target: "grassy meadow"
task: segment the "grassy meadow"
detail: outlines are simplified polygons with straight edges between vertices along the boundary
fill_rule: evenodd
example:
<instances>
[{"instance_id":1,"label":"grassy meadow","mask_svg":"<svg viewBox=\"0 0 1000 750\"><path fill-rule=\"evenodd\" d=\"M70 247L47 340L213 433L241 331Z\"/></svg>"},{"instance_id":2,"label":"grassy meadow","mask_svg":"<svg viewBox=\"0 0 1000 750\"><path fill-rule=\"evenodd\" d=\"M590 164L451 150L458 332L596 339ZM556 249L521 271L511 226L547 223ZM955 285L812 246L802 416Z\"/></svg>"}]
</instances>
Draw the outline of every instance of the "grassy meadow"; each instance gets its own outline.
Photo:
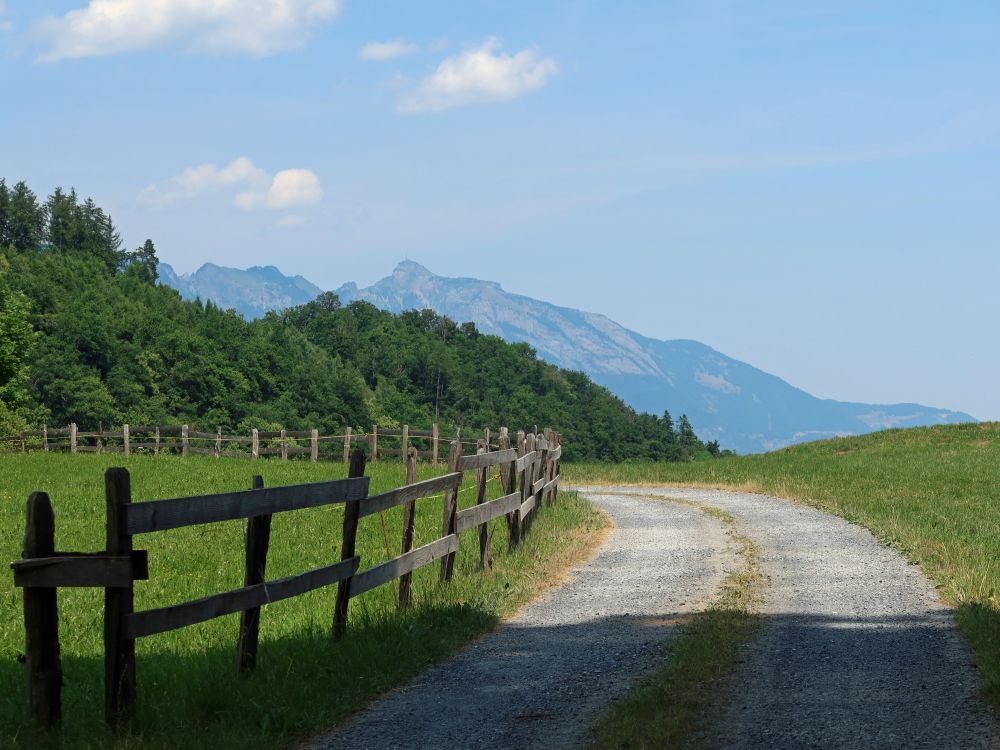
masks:
<instances>
[{"instance_id":1,"label":"grassy meadow","mask_svg":"<svg viewBox=\"0 0 1000 750\"><path fill-rule=\"evenodd\" d=\"M234 669L239 614L137 640L138 711L120 732L110 732L103 723L103 592L99 589L60 589L59 602L64 684L62 729L46 732L26 724L23 667L18 660L24 640L20 592L13 587L10 572L0 581L0 746L16 748L269 748L291 744L329 726L491 627L558 577L557 573L592 549L606 521L572 493L562 492L557 506L542 509L523 545L508 553L504 519L491 521L494 570L486 575L479 571L476 532L464 532L452 584L439 584L439 564L427 566L414 573L414 609L402 615L395 610L396 583L385 585L352 600L348 634L340 644L329 639L336 586L263 607L257 671L239 678ZM92 551L104 548L103 471L110 466L127 466L132 476L133 502L249 488L253 474L261 474L268 486L343 478L347 468L341 464L163 456L33 453L0 455L0 558L20 558L26 498L31 491L48 491L55 509L57 550ZM135 536L135 548L149 550L150 580L136 583L136 611L175 603L242 586L245 521L235 521ZM268 580L290 575L340 559L342 507L334 506L274 515L267 567ZM385 531L378 515L362 519L357 543L364 569L400 552L401 507L385 514ZM417 501L415 547L439 537L443 502L437 497ZM368 465L372 493L404 484L404 467L397 459ZM469 472L458 500L461 508L475 503L474 472ZM418 463L418 480L444 472ZM495 478L489 484L491 498L502 494Z\"/></svg>"},{"instance_id":2,"label":"grassy meadow","mask_svg":"<svg viewBox=\"0 0 1000 750\"><path fill-rule=\"evenodd\" d=\"M806 503L858 523L918 564L935 583L943 600L954 607L958 625L972 646L988 700L1000 709L1000 423L986 423L897 430L799 445L767 454L674 464L633 463L564 465L563 476L570 483L643 484L701 486L765 493Z\"/></svg>"}]
</instances>

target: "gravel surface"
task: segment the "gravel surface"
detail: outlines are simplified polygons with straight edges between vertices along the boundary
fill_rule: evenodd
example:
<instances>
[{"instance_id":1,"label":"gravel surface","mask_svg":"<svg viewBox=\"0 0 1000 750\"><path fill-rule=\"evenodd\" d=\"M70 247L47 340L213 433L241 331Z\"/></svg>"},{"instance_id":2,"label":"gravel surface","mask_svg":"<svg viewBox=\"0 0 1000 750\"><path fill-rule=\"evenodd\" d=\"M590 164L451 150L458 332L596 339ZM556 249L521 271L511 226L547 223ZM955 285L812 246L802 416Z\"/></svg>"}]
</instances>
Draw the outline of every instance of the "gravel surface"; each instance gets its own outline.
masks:
<instances>
[{"instance_id":1,"label":"gravel surface","mask_svg":"<svg viewBox=\"0 0 1000 750\"><path fill-rule=\"evenodd\" d=\"M577 569L572 580L523 608L518 615L449 660L426 671L411 684L389 694L332 735L316 741L314 748L567 748L581 745L588 727L610 700L626 691L632 678L658 665L662 642L677 631L676 615L695 611L712 596L733 561L727 538L719 522L690 507L618 495L591 494L592 501L612 514L615 525L606 543L591 561Z\"/></svg>"},{"instance_id":2,"label":"gravel surface","mask_svg":"<svg viewBox=\"0 0 1000 750\"><path fill-rule=\"evenodd\" d=\"M614 517L616 527L596 557L563 586L550 591L492 633L361 713L336 733L320 740L315 748L390 748L455 747L562 748L582 745L589 725L607 704L626 690L631 679L658 664L662 642L677 631L676 615L697 610L713 597L725 571L734 567L731 547L718 521L689 506L641 498L636 495L672 496L732 512L741 531L759 544L769 581L762 633L748 648L730 694L721 698L725 711L707 746L718 748L1000 748L994 716L978 700L978 679L968 648L957 633L950 613L918 568L878 543L867 530L820 511L766 496L709 490L600 487L580 490Z\"/></svg>"},{"instance_id":3,"label":"gravel surface","mask_svg":"<svg viewBox=\"0 0 1000 750\"><path fill-rule=\"evenodd\" d=\"M817 510L760 495L700 490L623 490L681 498L725 509L735 516L740 530L761 545L765 572L770 576L765 625L760 637L750 646L726 714L710 747L734 748L985 748L998 746L995 720L977 699L978 679L968 648L958 635L950 611L939 602L933 586L916 567L878 543L867 530Z\"/></svg>"}]
</instances>

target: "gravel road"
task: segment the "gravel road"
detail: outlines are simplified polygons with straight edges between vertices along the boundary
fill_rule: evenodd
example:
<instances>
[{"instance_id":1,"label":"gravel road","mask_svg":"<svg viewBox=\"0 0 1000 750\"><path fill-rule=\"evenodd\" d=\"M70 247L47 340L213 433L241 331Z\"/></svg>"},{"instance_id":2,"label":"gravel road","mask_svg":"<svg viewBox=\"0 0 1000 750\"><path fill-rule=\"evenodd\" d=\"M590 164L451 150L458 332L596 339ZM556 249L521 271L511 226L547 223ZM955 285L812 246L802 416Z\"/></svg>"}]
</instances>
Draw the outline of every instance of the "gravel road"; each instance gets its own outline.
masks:
<instances>
[{"instance_id":1,"label":"gravel road","mask_svg":"<svg viewBox=\"0 0 1000 750\"><path fill-rule=\"evenodd\" d=\"M760 495L705 490L621 488L625 491L676 497L724 509L734 515L740 530L761 545L765 571L770 577L764 631L749 648L727 711L709 747L729 748L998 748L995 720L978 701L978 679L968 647L957 634L951 614L938 600L933 586L914 565L878 543L867 530L817 510Z\"/></svg>"},{"instance_id":2,"label":"gravel road","mask_svg":"<svg viewBox=\"0 0 1000 750\"><path fill-rule=\"evenodd\" d=\"M735 516L740 531L761 545L764 568L770 578L762 633L749 648L709 748L999 748L995 720L977 698L978 680L968 648L957 634L949 611L937 600L933 585L899 555L883 547L865 529L819 511L761 495L704 489L582 488L582 493L613 516L616 528L592 561L578 569L570 582L523 608L516 618L367 709L335 733L319 740L314 748L576 748L585 740L587 727L607 703L625 691L633 677L657 665L662 642L677 632L677 615L697 610L713 596L725 572L735 566L732 549L718 521L689 506L643 498L638 495L674 497L724 509Z\"/></svg>"},{"instance_id":3,"label":"gravel road","mask_svg":"<svg viewBox=\"0 0 1000 750\"><path fill-rule=\"evenodd\" d=\"M551 590L522 609L518 615L449 660L428 670L411 684L389 694L332 735L316 741L314 748L567 748L579 746L590 723L610 700L627 690L631 678L657 665L662 643L677 631L676 615L695 611L712 595L734 559L721 524L691 507L630 497L593 494L592 500L612 515L615 525L602 549L563 586Z\"/></svg>"}]
</instances>

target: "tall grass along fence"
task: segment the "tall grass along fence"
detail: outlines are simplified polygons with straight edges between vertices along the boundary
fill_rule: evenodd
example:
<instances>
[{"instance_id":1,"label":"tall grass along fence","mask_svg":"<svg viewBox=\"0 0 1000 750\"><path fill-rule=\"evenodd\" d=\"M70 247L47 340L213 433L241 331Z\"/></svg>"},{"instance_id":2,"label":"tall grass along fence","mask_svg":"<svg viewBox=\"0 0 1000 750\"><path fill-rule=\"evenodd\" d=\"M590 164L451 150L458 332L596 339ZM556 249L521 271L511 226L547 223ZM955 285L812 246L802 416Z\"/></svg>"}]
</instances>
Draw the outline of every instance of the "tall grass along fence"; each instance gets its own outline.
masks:
<instances>
[{"instance_id":1,"label":"tall grass along fence","mask_svg":"<svg viewBox=\"0 0 1000 750\"><path fill-rule=\"evenodd\" d=\"M13 451L121 452L128 455L134 452L213 455L217 457L278 457L285 459L308 456L311 461L332 460L348 463L352 447L366 446L370 460L390 458L406 459L410 447L416 447L418 458L438 466L442 436L437 422L429 429L411 429L407 424L400 428L375 425L367 432L355 432L352 427L345 427L342 434L326 435L317 430L252 430L246 435L223 434L221 428L212 433L190 430L188 425L121 425L120 429L106 431L100 423L96 431L82 431L73 423L64 428L43 428L0 437L0 450ZM499 446L500 433L492 434L487 428L484 432L488 447ZM474 448L478 440L462 440L460 430L454 437L467 447Z\"/></svg>"},{"instance_id":2,"label":"tall grass along fence","mask_svg":"<svg viewBox=\"0 0 1000 750\"><path fill-rule=\"evenodd\" d=\"M446 474L416 483L417 449L409 445L406 454L406 485L370 496L364 450L351 451L347 479L265 488L261 476L254 477L251 490L132 503L129 471L113 467L105 473L106 519L106 548L97 554L54 550L55 515L48 495L37 491L28 498L23 558L12 563L15 586L24 588L25 658L28 714L39 725L54 725L60 720L62 676L58 627L57 594L58 587L104 587L105 719L112 725L130 712L137 700L135 639L185 627L231 613L241 613L239 631L234 633L237 673L255 669L261 606L334 584L338 587L331 623L331 637L340 641L346 634L350 599L399 578L398 608L407 609L412 602L411 575L416 569L440 560L442 582L451 581L461 533L477 530L482 571L492 567L487 522L506 515L509 547L518 545L540 508L557 502L562 436L547 430L544 435L518 433L513 448L505 431L500 434L496 451L483 438L473 454L463 455L460 440L451 441ZM247 518L244 587L186 602L138 612L134 611L135 582L149 579L146 551L134 548L135 537L187 526L220 522ZM340 559L303 573L269 581L265 577L272 517L276 513L337 504L345 505ZM365 568L355 548L360 520L403 505L402 554ZM442 532L438 539L413 550L416 501L444 493ZM476 505L458 511L458 495L466 471L475 471ZM486 501L490 468L498 470L504 496Z\"/></svg>"}]
</instances>

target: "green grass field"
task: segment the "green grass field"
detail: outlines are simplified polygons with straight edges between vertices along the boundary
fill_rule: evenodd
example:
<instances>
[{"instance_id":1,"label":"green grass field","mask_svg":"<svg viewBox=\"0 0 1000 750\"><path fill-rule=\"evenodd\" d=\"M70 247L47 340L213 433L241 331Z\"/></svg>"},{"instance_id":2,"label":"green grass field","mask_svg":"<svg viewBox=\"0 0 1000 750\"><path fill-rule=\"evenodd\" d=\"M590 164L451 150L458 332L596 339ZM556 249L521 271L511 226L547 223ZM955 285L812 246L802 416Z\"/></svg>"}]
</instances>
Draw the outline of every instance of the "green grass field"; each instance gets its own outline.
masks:
<instances>
[{"instance_id":1,"label":"green grass field","mask_svg":"<svg viewBox=\"0 0 1000 750\"><path fill-rule=\"evenodd\" d=\"M348 634L341 644L330 640L335 586L265 607L261 617L261 640L256 673L239 678L234 670L238 614L137 641L138 710L131 722L116 734L103 726L102 590L65 588L59 591L60 627L64 676L62 728L48 733L26 725L23 668L17 657L24 650L21 598L8 571L0 585L0 739L9 747L101 748L280 747L336 723L377 695L407 679L492 626L546 586L562 568L592 548L606 521L572 493L560 493L558 506L543 509L522 546L508 554L504 519L492 521L494 569L489 575L478 571L478 544L474 530L463 534L453 583L439 584L437 563L414 573L414 608L404 615L396 613L394 583L352 599ZM92 551L104 548L103 471L109 466L126 466L131 473L134 502L247 488L253 474L260 473L268 486L342 478L346 472L344 465L199 457L41 454L0 455L0 556L10 561L20 557L26 498L31 491L48 491L55 509L57 550ZM136 583L136 610L177 603L242 585L244 522L236 521L136 536L135 548L149 550L150 581ZM269 579L290 575L340 558L342 508L334 506L275 515L266 572ZM400 552L401 508L387 512L385 536L378 515L362 519L358 542L363 569ZM440 536L442 500L430 498L417 502L415 547ZM393 461L368 465L372 493L404 484L403 464ZM460 508L475 502L471 471L459 496ZM418 480L442 473L420 464ZM490 497L500 496L498 481L490 481Z\"/></svg>"},{"instance_id":2,"label":"green grass field","mask_svg":"<svg viewBox=\"0 0 1000 750\"><path fill-rule=\"evenodd\" d=\"M958 624L974 651L988 699L1000 709L1000 423L987 423L889 431L862 436L806 444L763 455L673 464L566 465L562 476L574 484L605 483L696 485L766 493L803 502L859 523L921 567L937 586L944 601L954 606Z\"/></svg>"}]
</instances>

